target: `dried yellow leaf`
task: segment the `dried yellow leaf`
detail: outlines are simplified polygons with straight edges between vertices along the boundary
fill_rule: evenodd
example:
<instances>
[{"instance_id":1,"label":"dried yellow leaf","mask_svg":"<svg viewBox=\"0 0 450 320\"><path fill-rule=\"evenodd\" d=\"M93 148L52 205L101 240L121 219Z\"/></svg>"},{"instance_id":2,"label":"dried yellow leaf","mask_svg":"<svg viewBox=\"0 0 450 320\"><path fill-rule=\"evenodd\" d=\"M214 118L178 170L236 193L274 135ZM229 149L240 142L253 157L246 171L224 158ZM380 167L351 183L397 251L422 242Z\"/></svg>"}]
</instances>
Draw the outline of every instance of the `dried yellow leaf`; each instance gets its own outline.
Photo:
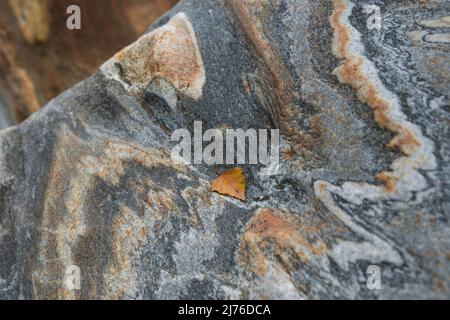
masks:
<instances>
[{"instance_id":1,"label":"dried yellow leaf","mask_svg":"<svg viewBox=\"0 0 450 320\"><path fill-rule=\"evenodd\" d=\"M225 172L213 181L212 182L212 190L221 194L233 197L240 200L245 201L246 199L245 195L246 185L244 172L242 168L234 168Z\"/></svg>"}]
</instances>

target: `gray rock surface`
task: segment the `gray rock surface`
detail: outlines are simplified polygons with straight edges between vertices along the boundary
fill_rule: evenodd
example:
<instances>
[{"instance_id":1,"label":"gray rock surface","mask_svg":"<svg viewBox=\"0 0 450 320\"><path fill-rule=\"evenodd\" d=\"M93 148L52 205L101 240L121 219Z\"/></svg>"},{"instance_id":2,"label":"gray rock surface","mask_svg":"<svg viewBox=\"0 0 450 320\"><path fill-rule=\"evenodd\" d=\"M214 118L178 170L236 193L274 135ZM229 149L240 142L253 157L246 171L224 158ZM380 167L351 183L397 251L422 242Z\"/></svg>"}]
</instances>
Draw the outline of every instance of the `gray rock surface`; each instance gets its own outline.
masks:
<instances>
[{"instance_id":1,"label":"gray rock surface","mask_svg":"<svg viewBox=\"0 0 450 320\"><path fill-rule=\"evenodd\" d=\"M450 183L450 21L449 1L374 1L381 9L381 29L368 30L364 5L370 1L329 0L185 0L154 24L148 34L110 59L94 75L56 98L22 124L0 132L0 299L71 299L264 298L275 299L368 298L450 298ZM280 174L262 177L259 166L244 165L248 185L245 202L211 192L210 182L228 166L189 165L174 163L169 156L174 145L169 136L177 128L192 128L194 121L203 121L204 128L280 128L283 142ZM69 290L65 284L66 269L75 264L81 271L81 290ZM381 290L367 288L367 269L373 264L381 269Z\"/></svg>"}]
</instances>

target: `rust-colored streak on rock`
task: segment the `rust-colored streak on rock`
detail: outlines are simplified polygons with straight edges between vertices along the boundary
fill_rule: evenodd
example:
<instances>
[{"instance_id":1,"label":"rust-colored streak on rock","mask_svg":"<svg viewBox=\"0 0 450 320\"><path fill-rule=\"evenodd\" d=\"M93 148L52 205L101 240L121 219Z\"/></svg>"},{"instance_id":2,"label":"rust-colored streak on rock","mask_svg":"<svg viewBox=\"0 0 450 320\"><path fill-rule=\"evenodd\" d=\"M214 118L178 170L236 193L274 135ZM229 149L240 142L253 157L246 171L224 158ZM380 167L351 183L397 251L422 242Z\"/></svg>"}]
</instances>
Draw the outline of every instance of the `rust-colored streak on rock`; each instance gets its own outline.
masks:
<instances>
[{"instance_id":1,"label":"rust-colored streak on rock","mask_svg":"<svg viewBox=\"0 0 450 320\"><path fill-rule=\"evenodd\" d=\"M204 84L206 80L203 62L194 31L187 16L183 13L179 13L170 20L167 24L152 32L143 36L136 42L120 51L108 62L101 68L103 69L112 63L120 63L123 69L123 80L131 84L133 90L139 90L144 88L155 79L160 78L166 80L177 90L192 99L197 99L201 98Z\"/></svg>"},{"instance_id":2,"label":"rust-colored streak on rock","mask_svg":"<svg viewBox=\"0 0 450 320\"><path fill-rule=\"evenodd\" d=\"M246 226L241 242L240 251L240 262L246 269L260 276L264 276L268 271L268 264L272 253L275 255L279 263L285 268L292 271L296 262L300 261L306 263L313 256L324 256L329 248L323 241L319 240L314 243L308 239L318 233L319 231L317 226L302 225L298 219L293 215L289 213L284 213L265 208L259 210Z\"/></svg>"},{"instance_id":3,"label":"rust-colored streak on rock","mask_svg":"<svg viewBox=\"0 0 450 320\"><path fill-rule=\"evenodd\" d=\"M282 59L282 56L279 51L266 28L267 22L270 12L270 5L267 1L255 0L231 0L225 2L231 9L233 13L238 19L241 27L249 41L268 69L270 74L270 79L275 89L277 98L277 103L276 110L271 110L275 121L285 135L292 136L297 132L292 124L295 111L293 94L294 90L294 82L292 77Z\"/></svg>"},{"instance_id":4,"label":"rust-colored streak on rock","mask_svg":"<svg viewBox=\"0 0 450 320\"><path fill-rule=\"evenodd\" d=\"M341 1L333 1L334 6L334 10L330 18L330 22L335 31L335 35L333 39L332 48L333 46L333 52L337 57L341 58L345 58L347 55L347 49L350 38L349 32L345 25L340 23L340 19L345 12L346 8L345 3Z\"/></svg>"},{"instance_id":5,"label":"rust-colored streak on rock","mask_svg":"<svg viewBox=\"0 0 450 320\"><path fill-rule=\"evenodd\" d=\"M400 103L395 95L386 90L370 62L355 45L357 41L356 31L349 24L346 16L352 3L346 0L333 0L334 10L329 20L334 31L332 50L335 56L343 60L341 65L332 72L337 76L340 82L351 86L356 92L358 100L372 108L377 125L394 133L393 137L386 147L397 148L408 157L402 160L397 160L393 171L381 173L376 177L386 185L385 192L394 193L399 187L398 181L414 170L422 166L433 167L433 157L427 154L431 149L430 144L426 145L428 140L423 137L419 128L406 120L406 116L402 114Z\"/></svg>"},{"instance_id":6,"label":"rust-colored streak on rock","mask_svg":"<svg viewBox=\"0 0 450 320\"><path fill-rule=\"evenodd\" d=\"M386 172L382 172L377 175L376 178L384 184L386 192L390 193L394 191L395 191L397 184L397 179L393 173L384 171Z\"/></svg>"},{"instance_id":7,"label":"rust-colored streak on rock","mask_svg":"<svg viewBox=\"0 0 450 320\"><path fill-rule=\"evenodd\" d=\"M346 9L346 2L342 0L333 0L335 9L330 18L330 22L335 32L333 43L333 53L338 57L344 59L344 63L334 71L342 83L350 84L357 92L358 99L362 102L367 104L373 109L376 122L383 128L385 128L396 134L395 138L387 145L391 147L397 147L407 155L413 154L421 144L415 135L408 127L403 125L391 117L390 113L392 108L391 103L386 97L379 93L377 86L374 82L363 69L363 57L353 53L349 49L350 30L340 21Z\"/></svg>"},{"instance_id":8,"label":"rust-colored streak on rock","mask_svg":"<svg viewBox=\"0 0 450 320\"><path fill-rule=\"evenodd\" d=\"M137 284L138 276L134 270L132 263L132 259L139 253L139 248L146 243L150 232L143 219L127 207L123 207L120 213L116 218L113 224L112 230L113 234L112 250L114 258L104 276L105 283L106 299L118 300L128 295L132 295L137 289Z\"/></svg>"},{"instance_id":9,"label":"rust-colored streak on rock","mask_svg":"<svg viewBox=\"0 0 450 320\"><path fill-rule=\"evenodd\" d=\"M166 167L175 172L186 173L186 167L172 162L167 151L153 148L145 149L130 142L105 140L93 145L88 145L73 134L66 132L60 136L51 166L51 170L47 185L38 242L39 254L35 260L30 262L33 266L31 277L36 299L75 299L101 297L107 299L117 299L133 296L137 289L138 277L133 260L139 255L141 247L145 244L152 231L150 227L155 222L182 211L175 202L175 196L172 191L156 183L149 175L141 176L129 185L133 191L142 201L141 212L136 212L127 207L126 203L120 202L117 212L111 211L112 223L108 225L88 223L89 219L98 215L99 208L90 206L91 196L96 194L97 180L112 186L119 184L127 173L127 164L132 162L145 168ZM75 264L85 271L83 278L84 282L82 290L68 290L65 286L64 278L67 267ZM93 247L105 245L94 241L97 234L110 235L109 249L102 258L107 262L103 270L97 270L98 266L94 266L96 257ZM94 268L103 281L100 281L93 275L85 274Z\"/></svg>"}]
</instances>

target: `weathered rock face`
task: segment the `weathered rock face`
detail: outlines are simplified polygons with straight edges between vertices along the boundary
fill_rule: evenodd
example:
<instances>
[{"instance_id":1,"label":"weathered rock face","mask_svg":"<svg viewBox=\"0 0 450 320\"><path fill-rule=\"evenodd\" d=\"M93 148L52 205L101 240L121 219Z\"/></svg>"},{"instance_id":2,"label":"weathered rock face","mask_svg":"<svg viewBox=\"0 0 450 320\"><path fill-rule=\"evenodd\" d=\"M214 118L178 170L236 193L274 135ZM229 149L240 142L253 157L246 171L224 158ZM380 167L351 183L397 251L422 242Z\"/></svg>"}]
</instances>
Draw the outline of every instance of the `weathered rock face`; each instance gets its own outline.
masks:
<instances>
[{"instance_id":1,"label":"weathered rock face","mask_svg":"<svg viewBox=\"0 0 450 320\"><path fill-rule=\"evenodd\" d=\"M19 126L0 132L0 298L74 299L111 298L163 299L170 298L449 298L450 274L450 131L450 46L449 1L378 1L382 16L381 29L368 29L364 5L370 1L342 0L277 0L184 0L152 27L150 32L106 62L95 75L62 94ZM204 128L280 128L283 144L279 175L263 176L258 166L244 165L248 185L245 202L211 192L210 182L227 167L176 163L171 160L171 132L177 128L192 128L194 121L203 121ZM65 284L66 269L75 264L81 271L81 290L69 290ZM373 264L381 269L381 290L370 290L367 285L367 268Z\"/></svg>"}]
</instances>

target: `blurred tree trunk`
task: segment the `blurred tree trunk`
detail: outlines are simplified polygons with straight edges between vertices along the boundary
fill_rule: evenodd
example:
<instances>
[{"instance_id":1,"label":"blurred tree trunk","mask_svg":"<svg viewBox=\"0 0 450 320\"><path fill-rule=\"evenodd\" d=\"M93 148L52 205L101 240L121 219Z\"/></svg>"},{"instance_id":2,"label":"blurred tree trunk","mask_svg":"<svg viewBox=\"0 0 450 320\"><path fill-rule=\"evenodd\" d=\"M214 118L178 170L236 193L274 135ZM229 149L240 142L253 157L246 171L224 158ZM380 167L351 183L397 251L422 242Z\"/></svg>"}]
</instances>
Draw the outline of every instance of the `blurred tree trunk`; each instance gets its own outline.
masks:
<instances>
[{"instance_id":1,"label":"blurred tree trunk","mask_svg":"<svg viewBox=\"0 0 450 320\"><path fill-rule=\"evenodd\" d=\"M1 117L6 111L16 124L21 122L55 96L88 76L98 68L100 64L113 54L139 37L150 25L153 21L171 8L178 0L115 0L101 1L79 0L9 0L0 2L0 98L3 102ZM68 30L66 26L66 8L73 4L80 6L82 13L82 30Z\"/></svg>"}]
</instances>

